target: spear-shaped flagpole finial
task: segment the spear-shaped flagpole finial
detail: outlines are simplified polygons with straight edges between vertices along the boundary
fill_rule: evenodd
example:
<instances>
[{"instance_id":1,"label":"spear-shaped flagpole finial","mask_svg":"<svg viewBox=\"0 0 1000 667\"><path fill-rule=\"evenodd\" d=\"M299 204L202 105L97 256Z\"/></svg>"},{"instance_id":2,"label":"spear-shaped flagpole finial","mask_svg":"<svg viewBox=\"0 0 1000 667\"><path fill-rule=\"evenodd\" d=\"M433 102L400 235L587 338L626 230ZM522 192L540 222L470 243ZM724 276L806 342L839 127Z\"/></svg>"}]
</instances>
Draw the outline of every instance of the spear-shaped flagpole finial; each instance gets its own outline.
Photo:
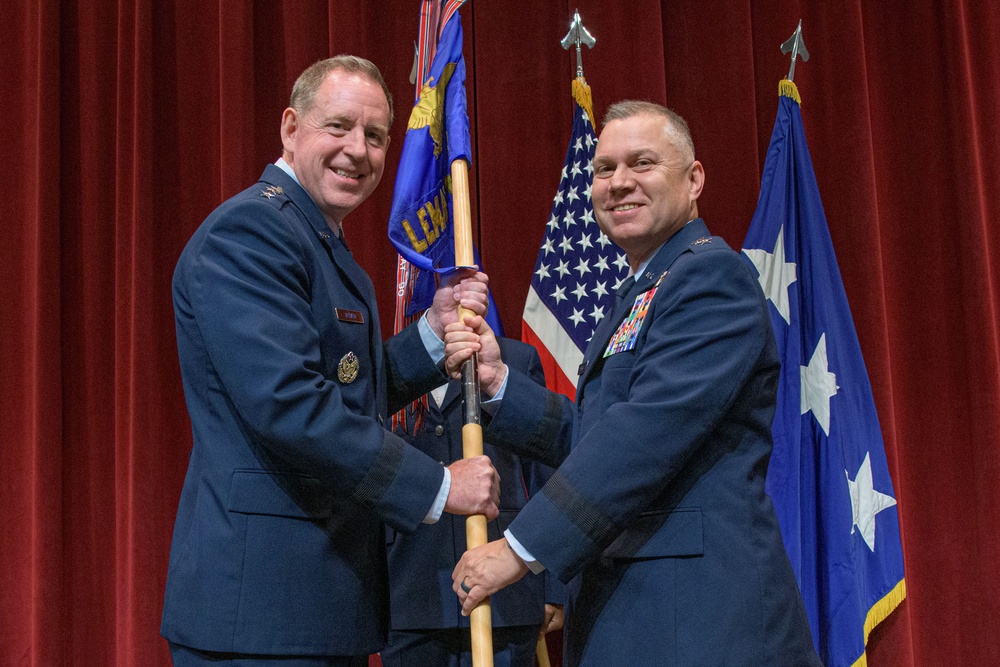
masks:
<instances>
[{"instance_id":1,"label":"spear-shaped flagpole finial","mask_svg":"<svg viewBox=\"0 0 1000 667\"><path fill-rule=\"evenodd\" d=\"M782 54L791 53L791 62L789 72L787 77L788 81L793 82L796 60L796 56L801 57L804 62L809 61L809 54L802 37L802 20L800 19L796 28L792 36L780 46Z\"/></svg>"},{"instance_id":2,"label":"spear-shaped flagpole finial","mask_svg":"<svg viewBox=\"0 0 1000 667\"><path fill-rule=\"evenodd\" d=\"M596 40L583 25L578 10L576 10L568 32L561 41L562 48L568 49L575 44L577 57L577 64L576 77L583 77L582 57L581 44L586 45L589 49L594 47Z\"/></svg>"}]
</instances>

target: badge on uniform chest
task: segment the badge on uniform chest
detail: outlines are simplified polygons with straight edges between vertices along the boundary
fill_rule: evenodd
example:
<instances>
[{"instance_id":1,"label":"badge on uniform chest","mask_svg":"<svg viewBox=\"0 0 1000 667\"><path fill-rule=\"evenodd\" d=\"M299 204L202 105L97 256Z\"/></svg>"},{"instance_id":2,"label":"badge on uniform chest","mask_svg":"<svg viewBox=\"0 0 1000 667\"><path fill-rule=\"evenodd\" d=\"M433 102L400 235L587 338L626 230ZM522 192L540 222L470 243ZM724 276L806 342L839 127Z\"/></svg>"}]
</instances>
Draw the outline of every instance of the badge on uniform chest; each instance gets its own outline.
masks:
<instances>
[{"instance_id":1,"label":"badge on uniform chest","mask_svg":"<svg viewBox=\"0 0 1000 667\"><path fill-rule=\"evenodd\" d=\"M352 382L357 378L360 366L357 356L352 352L348 352L341 359L338 365L338 378L341 383L348 384Z\"/></svg>"},{"instance_id":2,"label":"badge on uniform chest","mask_svg":"<svg viewBox=\"0 0 1000 667\"><path fill-rule=\"evenodd\" d=\"M614 354L634 349L638 338L638 334L648 313L650 303L663 280L669 274L669 270L665 270L659 277L651 289L647 290L636 297L629 314L612 337L603 355L606 358Z\"/></svg>"},{"instance_id":3,"label":"badge on uniform chest","mask_svg":"<svg viewBox=\"0 0 1000 667\"><path fill-rule=\"evenodd\" d=\"M625 319L611 338L603 355L605 358L618 353L634 349L637 341L638 335L649 309L650 304L657 290L657 286L640 294L636 297L629 314Z\"/></svg>"}]
</instances>

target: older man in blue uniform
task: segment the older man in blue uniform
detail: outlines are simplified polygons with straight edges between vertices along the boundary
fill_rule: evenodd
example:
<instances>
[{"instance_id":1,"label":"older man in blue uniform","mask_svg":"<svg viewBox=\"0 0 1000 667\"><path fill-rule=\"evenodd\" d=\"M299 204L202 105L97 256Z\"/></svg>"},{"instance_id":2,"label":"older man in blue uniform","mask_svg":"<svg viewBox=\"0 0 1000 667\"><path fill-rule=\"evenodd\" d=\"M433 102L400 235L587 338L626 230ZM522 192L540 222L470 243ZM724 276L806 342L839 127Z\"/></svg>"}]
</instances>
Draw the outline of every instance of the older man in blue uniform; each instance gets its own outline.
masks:
<instances>
[{"instance_id":1,"label":"older man in blue uniform","mask_svg":"<svg viewBox=\"0 0 1000 667\"><path fill-rule=\"evenodd\" d=\"M221 205L198 229L179 258L173 284L179 358L195 438L176 519L161 628L176 665L360 666L384 644L389 620L384 524L408 533L446 513L497 515L498 479L486 456L444 466L383 428L386 415L445 380L436 362L443 357L442 326L457 318L457 304L485 314L485 277L479 274L441 286L425 319L382 344L373 284L348 250L342 228L343 218L370 195L382 176L391 120L391 98L376 67L363 59L340 55L311 66L299 77L281 121L282 159L266 168L259 182Z\"/></svg>"},{"instance_id":2,"label":"older man in blue uniform","mask_svg":"<svg viewBox=\"0 0 1000 667\"><path fill-rule=\"evenodd\" d=\"M698 218L697 203L705 179L685 122L671 111L647 102L623 102L609 108L594 159L593 203L599 227L627 253L632 275L620 289L616 307L593 334L580 373L575 404L536 385L515 369L505 367L491 333L479 318L466 318L474 333L457 323L446 336L450 369L478 348L484 393L500 401L487 435L495 444L560 465L545 487L529 501L501 539L467 553L454 570L454 588L467 613L479 600L533 570L548 570L568 584L565 665L650 665L819 665L798 589L782 543L774 509L763 487L769 458L779 364L764 296L746 264Z\"/></svg>"}]
</instances>

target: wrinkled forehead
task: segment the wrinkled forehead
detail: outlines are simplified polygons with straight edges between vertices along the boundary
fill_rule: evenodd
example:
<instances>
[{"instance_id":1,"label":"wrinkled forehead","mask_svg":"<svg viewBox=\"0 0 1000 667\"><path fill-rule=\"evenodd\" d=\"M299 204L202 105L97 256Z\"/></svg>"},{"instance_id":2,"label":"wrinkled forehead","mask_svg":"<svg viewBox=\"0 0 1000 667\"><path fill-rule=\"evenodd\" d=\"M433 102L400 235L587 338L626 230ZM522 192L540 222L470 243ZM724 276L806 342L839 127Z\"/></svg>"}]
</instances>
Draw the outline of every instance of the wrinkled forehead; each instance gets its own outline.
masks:
<instances>
[{"instance_id":1,"label":"wrinkled forehead","mask_svg":"<svg viewBox=\"0 0 1000 667\"><path fill-rule=\"evenodd\" d=\"M673 126L668 117L650 113L643 113L609 121L600 134L595 153L595 161L604 161L625 158L646 151L654 152L663 157L674 156L688 162L693 161L693 153L683 134Z\"/></svg>"},{"instance_id":2,"label":"wrinkled forehead","mask_svg":"<svg viewBox=\"0 0 1000 667\"><path fill-rule=\"evenodd\" d=\"M326 76L317 93L309 111L315 111L320 115L329 114L336 111L343 112L351 109L356 113L363 113L388 127L390 120L390 109L388 101L378 82L363 73L341 70L333 70Z\"/></svg>"}]
</instances>

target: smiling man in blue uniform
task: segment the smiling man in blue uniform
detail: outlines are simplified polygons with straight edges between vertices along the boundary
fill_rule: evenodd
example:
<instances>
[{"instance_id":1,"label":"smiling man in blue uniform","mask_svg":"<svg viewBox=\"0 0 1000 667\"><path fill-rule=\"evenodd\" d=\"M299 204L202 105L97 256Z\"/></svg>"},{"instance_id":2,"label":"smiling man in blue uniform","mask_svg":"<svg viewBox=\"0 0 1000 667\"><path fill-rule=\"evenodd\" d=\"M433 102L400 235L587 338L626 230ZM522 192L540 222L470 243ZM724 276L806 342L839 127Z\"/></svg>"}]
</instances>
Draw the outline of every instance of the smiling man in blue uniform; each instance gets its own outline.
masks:
<instances>
[{"instance_id":1,"label":"smiling man in blue uniform","mask_svg":"<svg viewBox=\"0 0 1000 667\"><path fill-rule=\"evenodd\" d=\"M485 276L470 270L441 285L425 318L383 344L372 282L350 254L343 234L343 219L373 192L382 175L392 119L391 98L378 70L368 60L342 55L312 65L299 77L281 121L282 158L266 168L258 183L219 206L194 233L178 262L172 283L179 357L194 441L175 524L161 628L176 665L281 665L285 667L362 666L385 642L389 619L384 524L406 533L438 520L442 512L498 516L498 476L486 456L457 462L447 468L382 428L387 415L446 380L438 365L443 358L443 327L456 319L458 303L482 315L486 310Z\"/></svg>"},{"instance_id":2,"label":"smiling man in blue uniform","mask_svg":"<svg viewBox=\"0 0 1000 667\"><path fill-rule=\"evenodd\" d=\"M575 403L544 389L504 363L494 337L480 317L449 326L446 340L450 373L478 349L484 406L495 412L486 435L495 445L560 466L544 488L528 502L501 539L466 553L453 572L453 587L467 614L478 601L532 571L550 571L568 584L565 665L819 665L798 589L782 543L774 509L765 491L779 364L766 304L757 281L741 258L698 217L697 202L706 179L685 121L672 111L648 102L626 101L609 108L594 159L593 203L599 227L626 252L632 273L619 290L615 308L598 326L585 353Z\"/></svg>"}]
</instances>

